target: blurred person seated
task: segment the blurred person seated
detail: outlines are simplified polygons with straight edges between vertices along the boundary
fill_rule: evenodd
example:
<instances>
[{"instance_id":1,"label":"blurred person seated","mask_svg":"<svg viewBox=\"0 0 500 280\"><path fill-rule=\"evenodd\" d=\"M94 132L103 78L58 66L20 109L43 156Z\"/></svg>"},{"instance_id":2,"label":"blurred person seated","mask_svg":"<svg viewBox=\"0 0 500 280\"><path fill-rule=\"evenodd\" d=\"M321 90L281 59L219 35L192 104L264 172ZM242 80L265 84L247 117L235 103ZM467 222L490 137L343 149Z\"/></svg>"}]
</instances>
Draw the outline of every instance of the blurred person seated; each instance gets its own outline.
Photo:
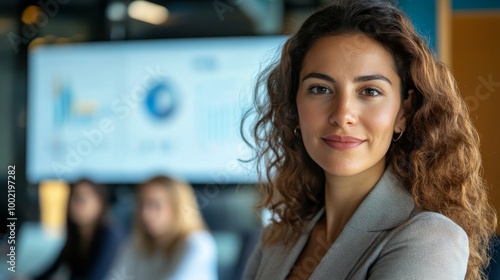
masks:
<instances>
[{"instance_id":1,"label":"blurred person seated","mask_svg":"<svg viewBox=\"0 0 500 280\"><path fill-rule=\"evenodd\" d=\"M185 183L166 177L155 177L139 186L137 193L137 201L134 216L133 237L119 254L116 262L108 277L109 280L125 279L172 280L213 280L217 279L217 252L214 238L208 231L200 212L192 187Z\"/></svg>"},{"instance_id":2,"label":"blurred person seated","mask_svg":"<svg viewBox=\"0 0 500 280\"><path fill-rule=\"evenodd\" d=\"M38 280L53 279L92 280L102 280L107 274L109 269L120 246L121 236L117 230L111 227L108 215L108 198L105 186L93 183L89 180L83 179L78 181L71 186L68 203L66 237L65 243L61 252L53 264L43 273L34 279Z\"/></svg>"}]
</instances>

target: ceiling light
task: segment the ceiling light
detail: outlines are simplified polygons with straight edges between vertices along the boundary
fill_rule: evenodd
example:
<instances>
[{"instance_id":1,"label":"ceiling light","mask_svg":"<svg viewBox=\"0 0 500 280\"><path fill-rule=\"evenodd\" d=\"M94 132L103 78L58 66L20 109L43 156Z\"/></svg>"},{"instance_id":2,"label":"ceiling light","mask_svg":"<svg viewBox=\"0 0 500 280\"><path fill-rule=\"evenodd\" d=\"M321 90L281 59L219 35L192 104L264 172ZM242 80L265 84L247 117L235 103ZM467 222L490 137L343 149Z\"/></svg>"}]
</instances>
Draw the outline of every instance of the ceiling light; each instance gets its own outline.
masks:
<instances>
[{"instance_id":1,"label":"ceiling light","mask_svg":"<svg viewBox=\"0 0 500 280\"><path fill-rule=\"evenodd\" d=\"M26 24L31 25L36 23L38 14L42 11L41 10L40 7L34 5L30 5L23 10L21 18L22 22Z\"/></svg>"},{"instance_id":2,"label":"ceiling light","mask_svg":"<svg viewBox=\"0 0 500 280\"><path fill-rule=\"evenodd\" d=\"M131 18L155 25L160 25L166 22L167 18L168 20L169 13L168 9L160 5L155 4L150 2L141 0L137 0L130 3L128 7L128 13Z\"/></svg>"}]
</instances>

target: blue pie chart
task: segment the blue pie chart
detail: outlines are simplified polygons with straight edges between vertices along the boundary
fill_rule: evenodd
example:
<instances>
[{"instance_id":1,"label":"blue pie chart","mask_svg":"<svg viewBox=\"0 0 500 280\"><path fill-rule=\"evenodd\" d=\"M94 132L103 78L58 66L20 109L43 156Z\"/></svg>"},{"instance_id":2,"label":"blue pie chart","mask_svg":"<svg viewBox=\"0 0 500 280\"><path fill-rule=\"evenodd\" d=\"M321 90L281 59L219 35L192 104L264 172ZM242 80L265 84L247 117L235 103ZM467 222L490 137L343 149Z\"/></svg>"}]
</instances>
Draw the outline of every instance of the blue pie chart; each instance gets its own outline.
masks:
<instances>
[{"instance_id":1,"label":"blue pie chart","mask_svg":"<svg viewBox=\"0 0 500 280\"><path fill-rule=\"evenodd\" d=\"M165 82L161 82L153 84L147 89L146 100L146 104L147 110L154 118L163 120L169 118L175 114L178 108L179 104L178 96L173 87L169 83Z\"/></svg>"}]
</instances>

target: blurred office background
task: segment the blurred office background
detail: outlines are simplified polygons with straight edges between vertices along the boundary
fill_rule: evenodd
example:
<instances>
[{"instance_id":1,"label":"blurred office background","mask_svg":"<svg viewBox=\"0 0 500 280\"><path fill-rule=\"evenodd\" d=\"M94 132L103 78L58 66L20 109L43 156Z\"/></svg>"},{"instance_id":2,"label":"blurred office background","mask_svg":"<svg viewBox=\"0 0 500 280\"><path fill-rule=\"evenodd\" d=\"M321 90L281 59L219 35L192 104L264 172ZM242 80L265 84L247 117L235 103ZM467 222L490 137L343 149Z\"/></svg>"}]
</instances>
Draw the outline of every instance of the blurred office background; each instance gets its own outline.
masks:
<instances>
[{"instance_id":1,"label":"blurred office background","mask_svg":"<svg viewBox=\"0 0 500 280\"><path fill-rule=\"evenodd\" d=\"M251 94L254 75L274 56L285 35L295 30L311 12L329 1L323 0L153 0L149 1L108 0L2 0L0 6L0 161L2 184L0 195L0 233L5 238L7 205L7 166L16 165L17 264L15 276L29 276L39 271L56 256L64 241L64 233L59 231L62 219L55 202L44 211L47 201L44 197L60 197L60 204L64 205L66 182L54 181L61 178L70 181L79 177L90 177L109 186L113 220L129 233L136 184L161 172L193 183L203 215L216 240L219 256L219 279L239 279L245 262L257 239L263 218L256 216L253 206L257 199L251 166L237 161L249 155L239 136L239 120ZM485 175L491 187L491 200L500 211L500 152L498 146L500 139L498 110L500 101L500 0L398 0L398 4L405 10L433 50L452 70L480 133ZM0 279L8 277L6 261L1 261ZM1 250L2 258L6 255L6 241L2 238ZM208 135L210 139L196 139L196 135ZM492 266L492 275L500 275L497 268ZM203 151L198 151L197 145L204 145ZM139 94L136 102L132 94Z\"/></svg>"}]
</instances>

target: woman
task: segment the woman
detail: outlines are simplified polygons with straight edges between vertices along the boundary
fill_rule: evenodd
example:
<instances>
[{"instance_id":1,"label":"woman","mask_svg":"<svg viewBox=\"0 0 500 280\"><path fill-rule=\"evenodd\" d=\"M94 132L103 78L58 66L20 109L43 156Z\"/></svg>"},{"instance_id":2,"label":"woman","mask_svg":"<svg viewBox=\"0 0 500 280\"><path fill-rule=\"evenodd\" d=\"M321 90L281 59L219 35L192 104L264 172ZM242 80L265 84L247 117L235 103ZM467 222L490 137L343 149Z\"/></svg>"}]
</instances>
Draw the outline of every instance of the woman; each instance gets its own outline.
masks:
<instances>
[{"instance_id":1,"label":"woman","mask_svg":"<svg viewBox=\"0 0 500 280\"><path fill-rule=\"evenodd\" d=\"M213 237L208 233L200 212L191 185L165 177L155 177L140 186L138 190L136 212L135 210L133 241L124 248L108 279L126 279L131 276L135 279L174 280L195 279L210 280L217 279L217 260L215 243Z\"/></svg>"},{"instance_id":2,"label":"woman","mask_svg":"<svg viewBox=\"0 0 500 280\"><path fill-rule=\"evenodd\" d=\"M70 276L64 279L80 280L99 280L104 279L112 263L121 239L119 233L111 228L107 219L108 199L105 186L100 185L84 179L78 181L71 186L69 198L68 208L66 241L60 254L54 263L41 275L34 279L50 279L66 269Z\"/></svg>"},{"instance_id":3,"label":"woman","mask_svg":"<svg viewBox=\"0 0 500 280\"><path fill-rule=\"evenodd\" d=\"M444 65L436 60L408 19L401 11L385 1L338 1L309 17L297 32L284 44L280 60L261 75L256 90L255 105L258 116L253 132L258 163L265 166L260 185L263 197L259 206L270 209L273 216L246 268L244 279L483 279L482 269L489 261L488 251L490 239L496 226L496 215L488 200L486 186L482 178L478 136L469 118L466 106L451 75ZM264 85L268 92L263 96L258 92Z\"/></svg>"}]
</instances>

